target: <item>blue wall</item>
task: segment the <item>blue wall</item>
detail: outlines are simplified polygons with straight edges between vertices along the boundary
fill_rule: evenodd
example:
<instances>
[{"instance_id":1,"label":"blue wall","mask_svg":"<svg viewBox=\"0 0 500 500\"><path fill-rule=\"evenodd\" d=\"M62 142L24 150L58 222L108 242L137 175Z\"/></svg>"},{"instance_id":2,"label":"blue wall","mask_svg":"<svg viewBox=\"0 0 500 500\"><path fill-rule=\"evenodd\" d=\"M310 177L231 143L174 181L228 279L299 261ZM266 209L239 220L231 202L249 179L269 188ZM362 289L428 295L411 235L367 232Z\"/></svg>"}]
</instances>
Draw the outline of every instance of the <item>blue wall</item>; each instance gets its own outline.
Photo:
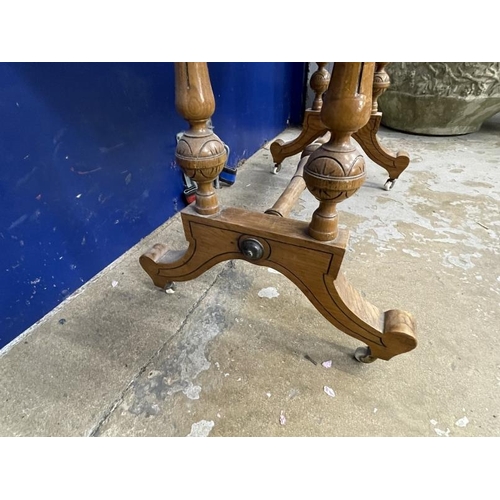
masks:
<instances>
[{"instance_id":1,"label":"blue wall","mask_svg":"<svg viewBox=\"0 0 500 500\"><path fill-rule=\"evenodd\" d=\"M173 64L169 63L18 63L0 65L0 267L2 274L0 289L0 349L48 312L84 283L183 207L181 170L174 164L175 134L186 128L186 122L175 112ZM217 104L213 121L215 131L232 149L228 164L234 166L284 129L288 123L299 124L301 119L304 63L210 63L209 68Z\"/></svg>"}]
</instances>

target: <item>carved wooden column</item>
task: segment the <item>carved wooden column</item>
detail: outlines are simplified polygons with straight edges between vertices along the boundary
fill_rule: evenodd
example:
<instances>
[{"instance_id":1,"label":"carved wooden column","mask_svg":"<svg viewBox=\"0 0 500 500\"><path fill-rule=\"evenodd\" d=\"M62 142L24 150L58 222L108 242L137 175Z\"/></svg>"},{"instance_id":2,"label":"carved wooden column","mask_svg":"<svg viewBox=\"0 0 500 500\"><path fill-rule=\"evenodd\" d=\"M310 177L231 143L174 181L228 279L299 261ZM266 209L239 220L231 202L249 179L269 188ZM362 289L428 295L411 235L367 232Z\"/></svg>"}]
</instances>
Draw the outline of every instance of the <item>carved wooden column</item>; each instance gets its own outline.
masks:
<instances>
[{"instance_id":1,"label":"carved wooden column","mask_svg":"<svg viewBox=\"0 0 500 500\"><path fill-rule=\"evenodd\" d=\"M320 111L322 107L323 101L323 95L327 89L330 81L330 74L326 68L328 62L317 62L318 67L316 71L312 74L310 81L310 85L311 89L315 92L315 97L311 109L314 111Z\"/></svg>"},{"instance_id":2,"label":"carved wooden column","mask_svg":"<svg viewBox=\"0 0 500 500\"><path fill-rule=\"evenodd\" d=\"M269 148L275 162L274 173L278 173L281 169L281 162L286 158L301 152L316 139L325 134L326 130L324 125L321 121L320 114L323 102L323 94L327 90L330 80L330 74L326 68L327 63L321 62L317 62L318 68L312 75L309 84L315 95L312 107L305 111L302 130L299 136L293 140L287 143L280 139L273 142Z\"/></svg>"},{"instance_id":3,"label":"carved wooden column","mask_svg":"<svg viewBox=\"0 0 500 500\"><path fill-rule=\"evenodd\" d=\"M351 139L351 135L368 123L371 112L371 101L374 67L374 63L336 63L333 70L329 87L325 95L321 113L321 120L331 133L330 140L312 153L304 169L304 176L308 189L320 202L319 208L314 212L309 228L309 234L314 238L321 241L335 240L338 233L338 220L336 205L356 192L364 182L365 174L365 160Z\"/></svg>"},{"instance_id":4,"label":"carved wooden column","mask_svg":"<svg viewBox=\"0 0 500 500\"><path fill-rule=\"evenodd\" d=\"M388 74L385 70L385 67L390 63L386 62L377 62L376 64L373 83L372 104L372 114L378 113L378 99L387 89L390 85L390 78Z\"/></svg>"},{"instance_id":5,"label":"carved wooden column","mask_svg":"<svg viewBox=\"0 0 500 500\"><path fill-rule=\"evenodd\" d=\"M207 125L207 123L215 111L215 101L209 77L207 63L199 62L184 62L175 64L176 106L178 112L190 123L190 128L179 141L176 150L176 160L186 174L197 183L198 187L196 194L195 211L203 215L215 215L219 210L218 200L213 185L214 181L218 176L224 167L227 157L226 151L222 142Z\"/></svg>"}]
</instances>

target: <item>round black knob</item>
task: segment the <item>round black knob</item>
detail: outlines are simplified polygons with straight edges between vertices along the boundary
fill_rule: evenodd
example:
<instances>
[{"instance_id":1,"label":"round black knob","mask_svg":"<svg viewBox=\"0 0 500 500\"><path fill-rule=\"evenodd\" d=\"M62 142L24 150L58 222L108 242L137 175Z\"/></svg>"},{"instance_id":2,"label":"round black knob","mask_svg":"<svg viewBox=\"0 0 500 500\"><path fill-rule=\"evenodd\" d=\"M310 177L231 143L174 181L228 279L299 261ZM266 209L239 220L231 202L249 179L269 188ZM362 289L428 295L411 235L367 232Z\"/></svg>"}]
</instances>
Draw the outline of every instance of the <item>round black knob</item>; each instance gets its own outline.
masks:
<instances>
[{"instance_id":1,"label":"round black knob","mask_svg":"<svg viewBox=\"0 0 500 500\"><path fill-rule=\"evenodd\" d=\"M264 253L264 249L262 245L258 240L252 238L248 238L240 241L240 249L243 254L247 259L252 260L257 260L261 259Z\"/></svg>"}]
</instances>

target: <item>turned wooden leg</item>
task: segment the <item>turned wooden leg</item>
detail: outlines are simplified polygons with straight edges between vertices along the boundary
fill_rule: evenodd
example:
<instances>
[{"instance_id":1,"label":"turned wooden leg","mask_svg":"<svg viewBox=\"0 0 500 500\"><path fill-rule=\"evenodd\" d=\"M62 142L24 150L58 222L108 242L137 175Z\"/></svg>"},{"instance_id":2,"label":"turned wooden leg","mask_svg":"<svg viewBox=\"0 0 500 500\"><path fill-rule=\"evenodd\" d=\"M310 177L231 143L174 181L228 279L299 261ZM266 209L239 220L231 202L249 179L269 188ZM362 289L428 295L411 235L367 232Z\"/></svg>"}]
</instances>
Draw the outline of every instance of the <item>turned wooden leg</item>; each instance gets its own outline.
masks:
<instances>
[{"instance_id":1,"label":"turned wooden leg","mask_svg":"<svg viewBox=\"0 0 500 500\"><path fill-rule=\"evenodd\" d=\"M356 192L364 182L365 174L365 160L351 139L353 134L367 123L371 112L371 100L374 63L336 63L333 70L330 84L325 96L320 118L331 133L330 140L312 153L304 169L304 176L308 189L320 202L319 208L314 212L309 228L309 234L314 238L321 241L335 240L338 233L338 221L336 205Z\"/></svg>"},{"instance_id":2,"label":"turned wooden leg","mask_svg":"<svg viewBox=\"0 0 500 500\"><path fill-rule=\"evenodd\" d=\"M317 62L318 67L316 71L312 74L310 81L310 88L315 92L315 97L312 105L310 110L316 111L320 111L322 107L323 101L323 95L327 89L330 81L330 75L326 67L328 63L326 62Z\"/></svg>"},{"instance_id":3,"label":"turned wooden leg","mask_svg":"<svg viewBox=\"0 0 500 500\"><path fill-rule=\"evenodd\" d=\"M200 214L205 215L216 214L219 210L218 202L213 183L224 167L227 157L226 151L222 142L207 124L215 110L215 101L208 72L207 63L197 62L175 63L176 107L178 111L190 124L189 130L183 134L177 145L176 152L176 160L188 177L196 181L198 188L196 192L195 210Z\"/></svg>"},{"instance_id":4,"label":"turned wooden leg","mask_svg":"<svg viewBox=\"0 0 500 500\"><path fill-rule=\"evenodd\" d=\"M372 100L372 115L378 112L378 99L387 89L390 85L390 80L389 76L385 70L385 67L390 63L384 62L377 62L376 64L373 83Z\"/></svg>"},{"instance_id":5,"label":"turned wooden leg","mask_svg":"<svg viewBox=\"0 0 500 500\"><path fill-rule=\"evenodd\" d=\"M385 169L389 173L389 178L384 187L388 190L392 189L396 180L409 164L410 160L408 153L401 151L397 152L395 155L380 144L377 134L379 129L382 117L382 113L378 111L378 99L386 90L390 85L390 78L384 68L390 63L383 62L378 62L376 66L373 83L373 89L372 110L369 122L353 135L356 140L370 159Z\"/></svg>"},{"instance_id":6,"label":"turned wooden leg","mask_svg":"<svg viewBox=\"0 0 500 500\"><path fill-rule=\"evenodd\" d=\"M329 63L321 62L317 62L318 67L311 77L310 82L310 86L315 93L315 97L311 108L307 109L305 113L302 130L299 136L295 139L287 143L280 139L276 140L271 144L270 149L275 164L274 173L281 171L281 162L286 158L294 155L302 151L317 138L325 134L326 130L325 126L321 123L320 113L323 101L322 96L328 87L330 79L330 75L325 66Z\"/></svg>"}]
</instances>

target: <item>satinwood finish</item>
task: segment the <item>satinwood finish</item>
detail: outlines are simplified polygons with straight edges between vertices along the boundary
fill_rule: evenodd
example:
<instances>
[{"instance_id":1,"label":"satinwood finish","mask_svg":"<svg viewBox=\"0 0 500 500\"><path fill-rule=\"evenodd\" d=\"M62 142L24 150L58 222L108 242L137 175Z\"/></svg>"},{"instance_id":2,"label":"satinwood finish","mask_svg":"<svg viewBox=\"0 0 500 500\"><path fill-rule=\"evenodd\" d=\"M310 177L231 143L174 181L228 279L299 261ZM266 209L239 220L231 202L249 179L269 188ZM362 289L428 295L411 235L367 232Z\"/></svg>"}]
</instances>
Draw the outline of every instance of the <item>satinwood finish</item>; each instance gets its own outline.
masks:
<instances>
[{"instance_id":1,"label":"satinwood finish","mask_svg":"<svg viewBox=\"0 0 500 500\"><path fill-rule=\"evenodd\" d=\"M243 259L251 263L276 269L294 282L322 315L332 324L345 333L363 342L369 347L368 356L355 358L362 360L388 359L416 348L415 323L410 314L399 310L380 311L351 286L340 271L348 240L348 230L338 230L335 205L356 191L364 179L364 160L351 141L351 135L366 123L370 115L374 63L336 63L321 111L321 117L331 134L327 143L317 142L305 148L295 174L279 199L265 214L236 208L219 210L216 197L210 193L209 186L219 168L224 149L222 142L207 130L206 122L213 113L214 105L207 68L204 63L176 63L176 86L178 109L191 125L181 150L176 153L179 162L188 175L204 186L194 203L183 210L181 215L188 246L187 251L169 251L167 245L157 244L140 257L140 264L158 287L163 288L174 282L194 279L218 263L232 259ZM287 217L306 184L321 203L310 224Z\"/></svg>"}]
</instances>

